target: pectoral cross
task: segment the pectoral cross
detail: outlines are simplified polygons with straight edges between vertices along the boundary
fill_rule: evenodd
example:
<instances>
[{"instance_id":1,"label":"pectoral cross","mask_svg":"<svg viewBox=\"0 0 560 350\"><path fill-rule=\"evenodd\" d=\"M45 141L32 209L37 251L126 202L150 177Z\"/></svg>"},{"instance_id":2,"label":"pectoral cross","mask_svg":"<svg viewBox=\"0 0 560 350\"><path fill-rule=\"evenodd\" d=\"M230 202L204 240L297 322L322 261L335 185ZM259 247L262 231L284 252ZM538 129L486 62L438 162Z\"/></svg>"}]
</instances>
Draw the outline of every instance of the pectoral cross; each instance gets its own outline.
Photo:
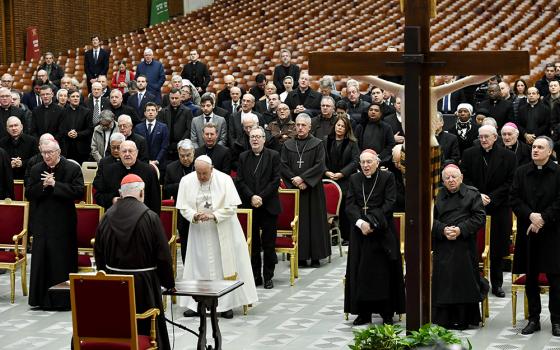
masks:
<instances>
[{"instance_id":1,"label":"pectoral cross","mask_svg":"<svg viewBox=\"0 0 560 350\"><path fill-rule=\"evenodd\" d=\"M364 212L364 215L367 215L367 209L369 208L365 203L364 206L362 208Z\"/></svg>"},{"instance_id":2,"label":"pectoral cross","mask_svg":"<svg viewBox=\"0 0 560 350\"><path fill-rule=\"evenodd\" d=\"M211 208L211 205L207 200L204 205L204 208L208 209Z\"/></svg>"},{"instance_id":3,"label":"pectoral cross","mask_svg":"<svg viewBox=\"0 0 560 350\"><path fill-rule=\"evenodd\" d=\"M304 162L301 158L300 160L295 163L298 163L298 168L301 168L301 166Z\"/></svg>"}]
</instances>

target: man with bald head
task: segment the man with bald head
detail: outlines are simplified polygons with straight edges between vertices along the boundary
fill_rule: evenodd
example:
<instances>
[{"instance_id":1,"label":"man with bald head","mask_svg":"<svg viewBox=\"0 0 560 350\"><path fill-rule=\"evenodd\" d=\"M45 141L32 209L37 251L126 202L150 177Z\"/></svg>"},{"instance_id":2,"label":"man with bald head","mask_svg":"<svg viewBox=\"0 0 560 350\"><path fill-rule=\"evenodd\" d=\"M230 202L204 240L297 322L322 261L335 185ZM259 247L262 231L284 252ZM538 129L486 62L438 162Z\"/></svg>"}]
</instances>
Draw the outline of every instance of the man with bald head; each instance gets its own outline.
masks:
<instances>
[{"instance_id":1,"label":"man with bald head","mask_svg":"<svg viewBox=\"0 0 560 350\"><path fill-rule=\"evenodd\" d=\"M230 99L223 102L222 103L221 107L225 109L230 115L237 112L241 109L241 90L239 87L235 86L231 88L230 89Z\"/></svg>"},{"instance_id":2,"label":"man with bald head","mask_svg":"<svg viewBox=\"0 0 560 350\"><path fill-rule=\"evenodd\" d=\"M2 128L0 128L0 138L7 136L6 130L4 128L9 117L18 117L22 123L25 123L23 110L12 105L12 96L11 92L8 88L4 87L0 87L0 121Z\"/></svg>"},{"instance_id":3,"label":"man with bald head","mask_svg":"<svg viewBox=\"0 0 560 350\"><path fill-rule=\"evenodd\" d=\"M103 167L102 171L98 171L93 182L93 186L96 190L95 197L96 203L106 209L110 208L120 196L118 191L121 179L128 174L136 174L145 182L145 204L153 211L159 214L161 210L161 195L158 177L155 169L153 166L138 160L138 149L136 145L133 141L127 140L121 143L119 150L120 161Z\"/></svg>"},{"instance_id":4,"label":"man with bald head","mask_svg":"<svg viewBox=\"0 0 560 350\"><path fill-rule=\"evenodd\" d=\"M123 102L123 97L122 93L119 89L115 89L110 91L109 104L105 105L105 109L110 110L114 115L116 121L121 115L125 114L130 116L132 121L134 125L140 124L140 118L137 113L136 109L128 105Z\"/></svg>"},{"instance_id":5,"label":"man with bald head","mask_svg":"<svg viewBox=\"0 0 560 350\"><path fill-rule=\"evenodd\" d=\"M230 176L212 168L212 160L207 156L203 155L196 158L194 165L195 171L188 174L181 179L178 192L176 206L182 216L190 222L183 280L238 280L244 282L243 286L220 298L217 310L225 318L232 318L234 308L253 303L258 300L253 276L248 248L242 229L236 214L236 210L241 200ZM188 307L184 314L186 317L197 316L197 312L205 312L192 298L180 297L180 305ZM181 282L176 283L180 286Z\"/></svg>"},{"instance_id":6,"label":"man with bald head","mask_svg":"<svg viewBox=\"0 0 560 350\"><path fill-rule=\"evenodd\" d=\"M310 86L310 77L307 71L302 71L298 81L299 87L288 93L285 102L290 108L294 117L301 113L305 113L313 117L314 116L319 114L322 95L318 92L313 90Z\"/></svg>"},{"instance_id":7,"label":"man with bald head","mask_svg":"<svg viewBox=\"0 0 560 350\"><path fill-rule=\"evenodd\" d=\"M239 87L241 91L240 95L242 96L245 94L245 90L240 86L237 85L239 84L235 81L235 77L232 75L227 75L223 77L224 81L224 88L218 93L217 97L216 106L221 106L223 105L225 101L231 100L230 89L236 86L238 86Z\"/></svg>"},{"instance_id":8,"label":"man with bald head","mask_svg":"<svg viewBox=\"0 0 560 350\"><path fill-rule=\"evenodd\" d=\"M506 296L502 288L503 280L503 257L509 254L509 238L511 234L510 208L508 199L509 189L513 180L513 175L516 168L517 161L515 153L497 145L496 142L498 137L496 128L485 124L478 129L480 143L464 151L461 162L461 167L465 184L476 187L481 192L481 198L487 214L491 216L490 268L490 274L493 294L502 298Z\"/></svg>"},{"instance_id":9,"label":"man with bald head","mask_svg":"<svg viewBox=\"0 0 560 350\"><path fill-rule=\"evenodd\" d=\"M29 159L37 153L37 142L35 138L29 135L23 133L23 126L20 119L16 117L9 117L6 123L7 136L0 139L0 147L4 149L8 154L13 175L13 179L24 180L25 170Z\"/></svg>"},{"instance_id":10,"label":"man with bald head","mask_svg":"<svg viewBox=\"0 0 560 350\"><path fill-rule=\"evenodd\" d=\"M481 292L479 287L478 254L476 250L477 231L484 225L486 219L482 196L476 188L463 183L463 176L458 166L453 164L445 167L442 173L442 177L444 188L439 191L434 204L434 217L432 229L433 264L432 299L432 323L440 325L449 329L466 329L470 325L478 325L481 319L479 304Z\"/></svg>"},{"instance_id":11,"label":"man with bald head","mask_svg":"<svg viewBox=\"0 0 560 350\"><path fill-rule=\"evenodd\" d=\"M7 88L10 90L12 89L14 78L11 74L7 73L4 73L1 77L0 82L0 86L3 87Z\"/></svg>"},{"instance_id":12,"label":"man with bald head","mask_svg":"<svg viewBox=\"0 0 560 350\"><path fill-rule=\"evenodd\" d=\"M523 141L530 145L531 145L535 138L539 136L550 136L551 120L551 113L549 108L540 98L539 90L534 87L530 87L527 91L527 103L520 105L518 112L518 123L519 131Z\"/></svg>"}]
</instances>

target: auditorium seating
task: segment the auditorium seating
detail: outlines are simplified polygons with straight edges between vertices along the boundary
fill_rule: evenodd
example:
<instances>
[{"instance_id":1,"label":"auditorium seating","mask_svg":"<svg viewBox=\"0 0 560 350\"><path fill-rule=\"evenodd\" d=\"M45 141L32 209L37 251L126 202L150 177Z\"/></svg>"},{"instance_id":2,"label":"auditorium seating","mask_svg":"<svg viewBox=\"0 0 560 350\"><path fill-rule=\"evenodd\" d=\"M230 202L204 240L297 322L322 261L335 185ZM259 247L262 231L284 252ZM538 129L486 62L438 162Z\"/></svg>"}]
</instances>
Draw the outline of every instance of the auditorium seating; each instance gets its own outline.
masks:
<instances>
[{"instance_id":1,"label":"auditorium seating","mask_svg":"<svg viewBox=\"0 0 560 350\"><path fill-rule=\"evenodd\" d=\"M188 62L189 49L197 48L203 61L209 65L212 77L208 90L216 92L222 89L224 75L232 73L243 87L251 84L258 73L263 72L271 80L274 66L280 63L278 55L280 49L284 47L291 49L294 61L304 69L308 68L308 54L312 51L351 51L384 50L389 46L403 47L402 39L404 22L398 0L379 2L368 0L357 2L349 0L289 0L268 3L240 0L233 7L230 0L217 0L212 5L163 23L105 40L104 46L111 51L109 79L115 69L118 60L128 58L129 68L134 67L141 61L144 47L149 46L163 64L168 81L173 73L180 73L184 64ZM530 52L531 70L529 75L522 77L533 83L542 76L544 64L560 59L555 46L560 38L558 19L559 0L498 0L491 2L482 2L475 0L438 0L438 16L432 20L431 45L433 50L467 51L474 50L526 50ZM88 45L57 53L57 63L63 66L66 74L74 76L85 85L84 53ZM30 91L33 76L39 61L23 61L0 66L0 74L7 72L15 76L14 88ZM347 77L335 76L338 91L342 88ZM506 76L507 81L513 82L519 76ZM171 88L167 81L162 89L165 93Z\"/></svg>"}]
</instances>

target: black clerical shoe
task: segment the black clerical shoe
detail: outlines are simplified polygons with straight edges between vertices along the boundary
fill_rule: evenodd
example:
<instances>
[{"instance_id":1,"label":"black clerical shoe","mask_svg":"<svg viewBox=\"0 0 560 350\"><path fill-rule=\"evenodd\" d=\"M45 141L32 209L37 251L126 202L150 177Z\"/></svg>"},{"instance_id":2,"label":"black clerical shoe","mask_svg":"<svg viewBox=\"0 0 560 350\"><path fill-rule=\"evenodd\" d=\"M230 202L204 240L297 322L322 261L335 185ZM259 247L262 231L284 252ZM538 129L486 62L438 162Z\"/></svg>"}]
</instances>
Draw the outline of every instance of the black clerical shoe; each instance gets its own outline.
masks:
<instances>
[{"instance_id":1,"label":"black clerical shoe","mask_svg":"<svg viewBox=\"0 0 560 350\"><path fill-rule=\"evenodd\" d=\"M188 309L183 313L184 318L185 317L198 317L200 314L198 312Z\"/></svg>"},{"instance_id":2,"label":"black clerical shoe","mask_svg":"<svg viewBox=\"0 0 560 350\"><path fill-rule=\"evenodd\" d=\"M358 315L358 317L353 321L353 325L357 326L367 324L372 322L372 320L371 315Z\"/></svg>"},{"instance_id":3,"label":"black clerical shoe","mask_svg":"<svg viewBox=\"0 0 560 350\"><path fill-rule=\"evenodd\" d=\"M552 335L556 337L560 337L560 324L552 324Z\"/></svg>"},{"instance_id":4,"label":"black clerical shoe","mask_svg":"<svg viewBox=\"0 0 560 350\"><path fill-rule=\"evenodd\" d=\"M254 278L255 284L256 286L260 286L263 285L263 280L261 276L256 277Z\"/></svg>"},{"instance_id":5,"label":"black clerical shoe","mask_svg":"<svg viewBox=\"0 0 560 350\"><path fill-rule=\"evenodd\" d=\"M315 268L319 268L320 266L320 260L312 260L311 263L311 267Z\"/></svg>"},{"instance_id":6,"label":"black clerical shoe","mask_svg":"<svg viewBox=\"0 0 560 350\"><path fill-rule=\"evenodd\" d=\"M502 287L495 287L497 288L492 288L492 294L496 296L496 297L503 298L505 297L505 293Z\"/></svg>"},{"instance_id":7,"label":"black clerical shoe","mask_svg":"<svg viewBox=\"0 0 560 350\"><path fill-rule=\"evenodd\" d=\"M532 334L537 331L540 331L541 328L540 323L539 321L534 321L530 320L527 325L521 332L521 334L526 335Z\"/></svg>"},{"instance_id":8,"label":"black clerical shoe","mask_svg":"<svg viewBox=\"0 0 560 350\"><path fill-rule=\"evenodd\" d=\"M233 312L230 308L230 310L223 312L221 312L221 316L222 318L231 319L233 318Z\"/></svg>"},{"instance_id":9,"label":"black clerical shoe","mask_svg":"<svg viewBox=\"0 0 560 350\"><path fill-rule=\"evenodd\" d=\"M308 267L307 261L305 260L299 260L298 263L298 267Z\"/></svg>"},{"instance_id":10,"label":"black clerical shoe","mask_svg":"<svg viewBox=\"0 0 560 350\"><path fill-rule=\"evenodd\" d=\"M265 281L264 282L264 289L272 289L274 287L273 282L272 280L267 280Z\"/></svg>"}]
</instances>

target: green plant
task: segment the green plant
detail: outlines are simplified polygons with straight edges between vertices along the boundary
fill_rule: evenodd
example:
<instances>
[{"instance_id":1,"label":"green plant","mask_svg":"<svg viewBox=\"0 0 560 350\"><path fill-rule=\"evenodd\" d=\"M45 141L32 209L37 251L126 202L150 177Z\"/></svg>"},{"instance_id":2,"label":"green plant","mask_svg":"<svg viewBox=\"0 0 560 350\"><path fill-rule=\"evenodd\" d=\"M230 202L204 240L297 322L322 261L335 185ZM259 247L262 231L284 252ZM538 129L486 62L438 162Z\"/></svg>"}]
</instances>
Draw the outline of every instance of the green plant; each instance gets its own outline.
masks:
<instances>
[{"instance_id":1,"label":"green plant","mask_svg":"<svg viewBox=\"0 0 560 350\"><path fill-rule=\"evenodd\" d=\"M462 344L462 341L452 332L440 326L429 324L424 325L417 331L413 331L408 335L404 335L404 329L399 325L374 325L362 330L354 330L354 344L349 345L350 349L355 350L404 350L427 346L433 346L437 344ZM466 345L469 350L473 348L468 340Z\"/></svg>"}]
</instances>

